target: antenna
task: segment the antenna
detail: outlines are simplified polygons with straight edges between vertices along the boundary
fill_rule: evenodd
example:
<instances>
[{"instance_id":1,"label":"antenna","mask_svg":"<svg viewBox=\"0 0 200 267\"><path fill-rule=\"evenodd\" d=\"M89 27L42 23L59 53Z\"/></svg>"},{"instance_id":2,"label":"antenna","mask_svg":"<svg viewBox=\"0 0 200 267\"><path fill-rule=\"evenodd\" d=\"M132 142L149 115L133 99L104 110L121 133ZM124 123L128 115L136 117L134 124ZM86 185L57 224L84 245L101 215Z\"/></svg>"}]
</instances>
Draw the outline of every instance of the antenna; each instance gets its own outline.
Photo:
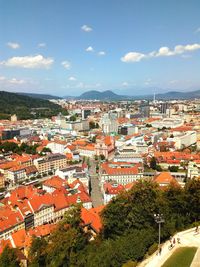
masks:
<instances>
[{"instance_id":1,"label":"antenna","mask_svg":"<svg viewBox=\"0 0 200 267\"><path fill-rule=\"evenodd\" d=\"M154 105L156 100L156 95L154 91L154 97L153 99Z\"/></svg>"}]
</instances>

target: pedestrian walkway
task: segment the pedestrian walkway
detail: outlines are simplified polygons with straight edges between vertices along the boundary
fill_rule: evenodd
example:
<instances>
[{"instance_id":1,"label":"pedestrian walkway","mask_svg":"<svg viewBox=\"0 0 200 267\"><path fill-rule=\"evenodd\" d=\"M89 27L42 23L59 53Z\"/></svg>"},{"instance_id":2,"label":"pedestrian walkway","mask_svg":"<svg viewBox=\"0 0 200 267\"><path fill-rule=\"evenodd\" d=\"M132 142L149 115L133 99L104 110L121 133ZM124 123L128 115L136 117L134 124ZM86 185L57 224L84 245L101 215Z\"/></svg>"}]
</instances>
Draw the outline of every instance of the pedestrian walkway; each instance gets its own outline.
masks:
<instances>
[{"instance_id":1,"label":"pedestrian walkway","mask_svg":"<svg viewBox=\"0 0 200 267\"><path fill-rule=\"evenodd\" d=\"M151 256L138 265L140 267L161 267L164 263L174 252L176 248L181 247L185 247L190 246L199 248L194 258L194 264L193 266L193 261L191 267L200 267L200 234L196 234L195 231L196 228L193 228L182 232L180 232L173 237L177 240L178 236L180 239L180 244L177 244L177 241L175 245L171 250L170 245L171 245L170 241L165 242L162 246L162 251L160 255L159 256L157 252Z\"/></svg>"},{"instance_id":2,"label":"pedestrian walkway","mask_svg":"<svg viewBox=\"0 0 200 267\"><path fill-rule=\"evenodd\" d=\"M98 176L96 172L96 167L95 162L91 160L91 167L89 173L90 173L91 185L91 197L93 205L93 207L97 207L103 205L103 200L101 191L99 185L99 181Z\"/></svg>"},{"instance_id":3,"label":"pedestrian walkway","mask_svg":"<svg viewBox=\"0 0 200 267\"><path fill-rule=\"evenodd\" d=\"M196 253L192 262L192 263L190 267L199 267L200 265L200 248L199 248Z\"/></svg>"}]
</instances>

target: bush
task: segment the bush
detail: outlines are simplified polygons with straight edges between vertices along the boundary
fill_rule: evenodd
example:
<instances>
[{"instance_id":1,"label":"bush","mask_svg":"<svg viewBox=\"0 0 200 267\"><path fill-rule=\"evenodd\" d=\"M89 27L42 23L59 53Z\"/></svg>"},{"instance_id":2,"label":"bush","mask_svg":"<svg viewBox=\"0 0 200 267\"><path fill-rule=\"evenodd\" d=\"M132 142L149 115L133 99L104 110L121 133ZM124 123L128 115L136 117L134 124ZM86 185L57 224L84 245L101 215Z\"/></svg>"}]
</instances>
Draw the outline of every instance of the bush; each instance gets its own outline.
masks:
<instances>
[{"instance_id":1,"label":"bush","mask_svg":"<svg viewBox=\"0 0 200 267\"><path fill-rule=\"evenodd\" d=\"M137 266L137 262L131 260L126 263L121 266L123 267L136 267Z\"/></svg>"},{"instance_id":2,"label":"bush","mask_svg":"<svg viewBox=\"0 0 200 267\"><path fill-rule=\"evenodd\" d=\"M158 244L157 243L153 243L149 248L148 251L148 255L152 255L156 250L157 252L158 246Z\"/></svg>"}]
</instances>

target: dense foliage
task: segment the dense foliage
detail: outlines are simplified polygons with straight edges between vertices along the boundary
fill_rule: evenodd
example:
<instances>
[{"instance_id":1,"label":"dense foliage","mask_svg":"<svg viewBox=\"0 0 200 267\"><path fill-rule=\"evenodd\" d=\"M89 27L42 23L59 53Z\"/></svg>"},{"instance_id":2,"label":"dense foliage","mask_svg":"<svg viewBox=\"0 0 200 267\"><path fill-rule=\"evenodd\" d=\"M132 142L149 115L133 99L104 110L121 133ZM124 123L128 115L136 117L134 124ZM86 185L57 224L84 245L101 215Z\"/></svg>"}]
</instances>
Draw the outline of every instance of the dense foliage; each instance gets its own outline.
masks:
<instances>
[{"instance_id":1,"label":"dense foliage","mask_svg":"<svg viewBox=\"0 0 200 267\"><path fill-rule=\"evenodd\" d=\"M140 181L134 185L132 189L127 192L123 192L109 203L104 209L101 215L102 217L103 227L102 231L95 240L89 241L91 236L83 230L80 215L80 207L72 209L67 213L64 219L58 226L54 233L47 239L41 238L34 238L32 244L29 257L31 267L49 266L56 267L73 267L77 266L82 267L97 267L95 266L108 267L135 266L136 262L140 261L145 257L152 254L157 248L158 234L158 226L154 219L154 213L162 213L165 221L162 225L161 240L164 241L176 232L191 227L193 223L200 221L200 180L189 180L184 188L173 185L161 190L157 184L149 181Z\"/></svg>"},{"instance_id":2,"label":"dense foliage","mask_svg":"<svg viewBox=\"0 0 200 267\"><path fill-rule=\"evenodd\" d=\"M39 99L21 95L15 93L11 93L3 91L0 91L0 119L6 119L10 118L10 115L15 114L16 114L19 119L26 119L41 118L45 118L50 117L56 115L60 112L67 115L67 111L63 110L62 107L47 100Z\"/></svg>"},{"instance_id":3,"label":"dense foliage","mask_svg":"<svg viewBox=\"0 0 200 267\"><path fill-rule=\"evenodd\" d=\"M33 145L29 145L25 143L23 143L20 145L17 144L13 142L9 142L7 141L5 142L0 143L0 152L6 153L11 152L19 154L22 154L24 152L28 154L36 154L37 152L37 150L36 150L38 146L37 144ZM45 150L44 152L48 152L49 151L47 148L47 151Z\"/></svg>"},{"instance_id":4,"label":"dense foliage","mask_svg":"<svg viewBox=\"0 0 200 267\"><path fill-rule=\"evenodd\" d=\"M9 248L7 245L4 250L0 256L0 266L3 267L19 267L20 265L18 260L17 257L16 249Z\"/></svg>"}]
</instances>

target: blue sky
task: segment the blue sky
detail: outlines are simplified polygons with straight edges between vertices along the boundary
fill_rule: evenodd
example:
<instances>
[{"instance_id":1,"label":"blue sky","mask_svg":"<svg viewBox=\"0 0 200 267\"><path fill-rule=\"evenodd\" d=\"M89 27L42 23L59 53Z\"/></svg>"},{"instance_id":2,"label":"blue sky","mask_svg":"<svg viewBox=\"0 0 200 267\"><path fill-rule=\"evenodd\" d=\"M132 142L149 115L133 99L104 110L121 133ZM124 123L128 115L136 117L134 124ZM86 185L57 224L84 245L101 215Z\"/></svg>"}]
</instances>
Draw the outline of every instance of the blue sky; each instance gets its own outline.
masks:
<instances>
[{"instance_id":1,"label":"blue sky","mask_svg":"<svg viewBox=\"0 0 200 267\"><path fill-rule=\"evenodd\" d=\"M135 95L156 92L174 90L187 90L200 89L200 0L137 0L49 0L0 0L0 90L42 93L50 93L56 95L77 95L88 90L112 90L118 93Z\"/></svg>"}]
</instances>

